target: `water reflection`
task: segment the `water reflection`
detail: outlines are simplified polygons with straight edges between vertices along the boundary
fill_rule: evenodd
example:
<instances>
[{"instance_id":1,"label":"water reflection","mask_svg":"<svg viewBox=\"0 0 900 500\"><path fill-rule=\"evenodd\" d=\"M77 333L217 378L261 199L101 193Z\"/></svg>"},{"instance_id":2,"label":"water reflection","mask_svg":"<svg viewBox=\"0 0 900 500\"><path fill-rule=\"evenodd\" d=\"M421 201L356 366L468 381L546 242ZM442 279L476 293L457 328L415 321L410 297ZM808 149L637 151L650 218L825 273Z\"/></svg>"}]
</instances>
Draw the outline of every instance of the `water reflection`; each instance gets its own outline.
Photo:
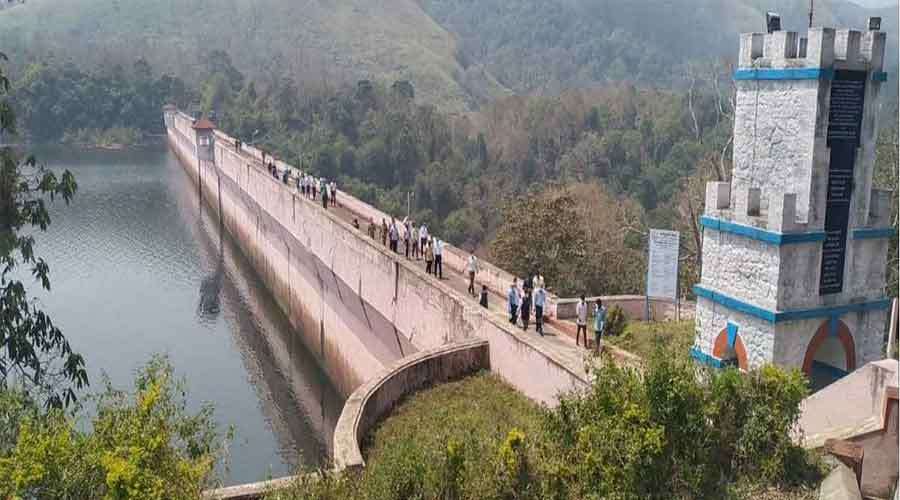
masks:
<instances>
[{"instance_id":1,"label":"water reflection","mask_svg":"<svg viewBox=\"0 0 900 500\"><path fill-rule=\"evenodd\" d=\"M107 372L116 386L127 386L133 378L133 372L155 353L167 353L178 374L186 376L193 406L209 400L216 405L216 419L224 426L234 424L236 433L225 483L230 484L259 480L321 465L329 453L333 429L343 402L244 257L206 205L200 209L197 188L171 153L161 148L153 151L113 152L40 151L40 157L52 168L69 168L76 176L80 190L71 208L52 207L53 223L48 233L39 236L38 248L52 265L53 293L38 295L77 350L85 354L92 380L99 380L100 370Z\"/></svg>"},{"instance_id":2,"label":"water reflection","mask_svg":"<svg viewBox=\"0 0 900 500\"><path fill-rule=\"evenodd\" d=\"M227 233L218 212L211 210L205 201L201 203L196 191L187 188L180 202L180 214L200 213L193 226L202 245L205 267L210 270L201 287L203 297L200 310L221 300L225 304L240 304L240 307L226 307L225 320L235 326L230 330L242 353L244 366L253 381L263 411L273 426L279 445L279 454L287 462L305 469L322 464L330 456L333 431L343 405L343 401L289 322L233 239ZM242 309L250 314L233 314ZM184 173L184 183L192 180Z\"/></svg>"}]
</instances>

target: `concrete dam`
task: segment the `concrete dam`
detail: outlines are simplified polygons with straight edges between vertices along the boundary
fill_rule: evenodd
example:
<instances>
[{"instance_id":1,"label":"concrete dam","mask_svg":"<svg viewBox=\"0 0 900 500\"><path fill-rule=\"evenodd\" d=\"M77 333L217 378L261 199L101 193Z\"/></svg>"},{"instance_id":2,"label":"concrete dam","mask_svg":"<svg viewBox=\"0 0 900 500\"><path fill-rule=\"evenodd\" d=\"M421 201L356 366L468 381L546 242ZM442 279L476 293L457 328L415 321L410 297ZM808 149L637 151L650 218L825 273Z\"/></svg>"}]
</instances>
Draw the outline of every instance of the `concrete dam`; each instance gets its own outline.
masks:
<instances>
[{"instance_id":1,"label":"concrete dam","mask_svg":"<svg viewBox=\"0 0 900 500\"><path fill-rule=\"evenodd\" d=\"M490 368L518 390L537 401L553 405L559 393L586 386L590 381L581 358L552 340L525 333L509 324L502 314L482 308L472 298L424 272L419 264L391 251L321 204L300 195L293 185L286 185L266 170L261 150L236 143L235 139L172 108L164 110L169 145L196 184L203 204L217 213L224 228L231 234L306 346L317 355L318 361L336 387L346 396L393 363L415 353L466 340L482 339L489 342ZM391 217L343 192L338 192L339 205L364 221ZM493 293L503 294L513 278L507 273L484 262L478 277ZM450 273L462 271L466 254L447 245L444 265ZM290 167L279 161L280 169Z\"/></svg>"}]
</instances>

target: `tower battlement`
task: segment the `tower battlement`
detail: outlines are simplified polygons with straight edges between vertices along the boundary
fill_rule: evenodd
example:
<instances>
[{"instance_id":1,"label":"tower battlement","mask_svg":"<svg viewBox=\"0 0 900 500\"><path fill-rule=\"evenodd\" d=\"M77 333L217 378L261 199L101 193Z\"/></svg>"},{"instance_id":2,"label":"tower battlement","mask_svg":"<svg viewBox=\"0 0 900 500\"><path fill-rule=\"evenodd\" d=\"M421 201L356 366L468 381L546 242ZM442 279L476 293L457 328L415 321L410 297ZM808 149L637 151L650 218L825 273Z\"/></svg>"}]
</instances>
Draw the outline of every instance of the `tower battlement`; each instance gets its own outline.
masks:
<instances>
[{"instance_id":1,"label":"tower battlement","mask_svg":"<svg viewBox=\"0 0 900 500\"><path fill-rule=\"evenodd\" d=\"M882 72L886 37L885 32L875 31L861 31L849 29L813 28L804 37L793 31L778 31L771 33L747 33L741 35L738 68L745 69L770 68L774 69L791 68L808 68L812 69L829 68L836 63L852 67L864 66L868 71Z\"/></svg>"},{"instance_id":2,"label":"tower battlement","mask_svg":"<svg viewBox=\"0 0 900 500\"><path fill-rule=\"evenodd\" d=\"M693 352L696 359L714 365L735 361L744 369L772 362L801 369L814 380L833 379L879 356L888 300L883 297L888 240L896 235L890 228L891 191L872 189L880 92L887 75L883 72L886 35L882 31L816 28L804 33L781 31L741 34L738 67L735 73L735 100L732 181L707 184L705 213L700 222L704 229L701 281L697 286L697 335Z\"/></svg>"},{"instance_id":3,"label":"tower battlement","mask_svg":"<svg viewBox=\"0 0 900 500\"><path fill-rule=\"evenodd\" d=\"M760 188L742 187L733 192L730 182L708 182L706 192L705 215L766 231L778 233L807 232L810 225L798 217L798 198L796 193L764 193Z\"/></svg>"}]
</instances>

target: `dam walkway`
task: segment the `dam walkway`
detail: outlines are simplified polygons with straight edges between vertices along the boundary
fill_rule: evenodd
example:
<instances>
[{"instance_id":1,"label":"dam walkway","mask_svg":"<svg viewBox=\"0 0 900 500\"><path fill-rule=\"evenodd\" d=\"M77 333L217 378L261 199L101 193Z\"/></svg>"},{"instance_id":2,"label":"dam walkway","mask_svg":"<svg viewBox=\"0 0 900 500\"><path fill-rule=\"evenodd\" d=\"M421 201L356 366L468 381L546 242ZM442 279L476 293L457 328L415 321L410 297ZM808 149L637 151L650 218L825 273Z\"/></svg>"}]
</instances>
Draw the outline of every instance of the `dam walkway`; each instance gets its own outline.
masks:
<instances>
[{"instance_id":1,"label":"dam walkway","mask_svg":"<svg viewBox=\"0 0 900 500\"><path fill-rule=\"evenodd\" d=\"M517 325L516 329L520 335L533 337L543 343L543 348L553 352L558 358L565 359L569 364L587 366L594 362L588 350L577 345L572 333L575 329L575 325L572 321L547 319L544 323L544 334L542 338L536 331L533 319L526 332ZM355 220L362 224L368 221L372 214L354 211L341 201L353 196L338 189L337 206L329 204L326 210L321 204L321 194L314 200L318 207L337 216L349 225ZM468 294L468 277L464 269L453 266L448 266L445 261L443 279L430 275L431 279L440 281L449 286L476 305L479 299ZM504 321L508 321L507 302L505 295L494 287L488 286L489 297L488 304L490 313ZM277 160L278 178L280 182L285 168L289 168L292 176L287 184L282 182L285 189L300 197L304 197L297 188L294 175L301 170ZM245 150L242 144L240 151L234 151L241 155L242 159L268 175L268 170L261 160ZM425 260L407 259L403 253L394 253L395 259L404 260L424 268ZM368 238L363 225L359 227L360 237ZM480 290L483 283L476 274L476 290ZM374 243L390 249L375 238ZM390 214L385 214L386 219L390 218ZM376 223L380 219L372 218Z\"/></svg>"}]
</instances>

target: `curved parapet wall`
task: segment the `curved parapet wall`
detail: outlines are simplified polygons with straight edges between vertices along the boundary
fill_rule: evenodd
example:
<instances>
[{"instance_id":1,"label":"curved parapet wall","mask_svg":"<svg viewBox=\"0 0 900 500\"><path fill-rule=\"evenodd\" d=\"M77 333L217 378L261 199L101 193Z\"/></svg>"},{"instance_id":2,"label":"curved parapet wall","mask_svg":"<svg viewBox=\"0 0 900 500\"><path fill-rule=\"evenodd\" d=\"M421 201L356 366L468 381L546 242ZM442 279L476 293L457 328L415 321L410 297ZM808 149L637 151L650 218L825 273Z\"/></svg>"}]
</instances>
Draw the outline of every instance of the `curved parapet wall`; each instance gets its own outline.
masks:
<instances>
[{"instance_id":1,"label":"curved parapet wall","mask_svg":"<svg viewBox=\"0 0 900 500\"><path fill-rule=\"evenodd\" d=\"M489 343L483 339L450 344L420 352L402 359L384 371L377 377L359 387L347 400L334 433L334 467L339 470L360 468L364 466L360 444L370 430L403 398L427 386L452 380L490 367Z\"/></svg>"}]
</instances>

